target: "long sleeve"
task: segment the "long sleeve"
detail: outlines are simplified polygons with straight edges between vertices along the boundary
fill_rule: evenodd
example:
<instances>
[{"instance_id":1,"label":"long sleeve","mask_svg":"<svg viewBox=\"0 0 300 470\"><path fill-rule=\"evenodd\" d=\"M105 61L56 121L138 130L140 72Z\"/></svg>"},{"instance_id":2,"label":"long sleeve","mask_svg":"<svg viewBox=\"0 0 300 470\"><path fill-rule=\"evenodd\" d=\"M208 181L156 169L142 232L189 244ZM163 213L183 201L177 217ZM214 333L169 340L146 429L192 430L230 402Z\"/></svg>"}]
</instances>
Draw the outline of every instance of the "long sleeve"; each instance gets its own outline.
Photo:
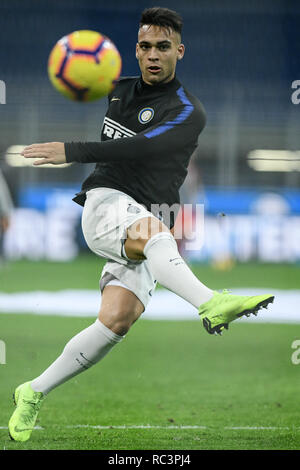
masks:
<instances>
[{"instance_id":1,"label":"long sleeve","mask_svg":"<svg viewBox=\"0 0 300 470\"><path fill-rule=\"evenodd\" d=\"M78 142L65 143L65 147L67 162L91 163L146 159L152 158L159 159L167 154L171 154L174 151L178 152L182 148L192 141L195 141L205 125L205 114L203 108L199 107L195 108L190 102L184 104L172 109L160 123L148 128L143 132L128 138L116 139L109 140L102 142Z\"/></svg>"}]
</instances>

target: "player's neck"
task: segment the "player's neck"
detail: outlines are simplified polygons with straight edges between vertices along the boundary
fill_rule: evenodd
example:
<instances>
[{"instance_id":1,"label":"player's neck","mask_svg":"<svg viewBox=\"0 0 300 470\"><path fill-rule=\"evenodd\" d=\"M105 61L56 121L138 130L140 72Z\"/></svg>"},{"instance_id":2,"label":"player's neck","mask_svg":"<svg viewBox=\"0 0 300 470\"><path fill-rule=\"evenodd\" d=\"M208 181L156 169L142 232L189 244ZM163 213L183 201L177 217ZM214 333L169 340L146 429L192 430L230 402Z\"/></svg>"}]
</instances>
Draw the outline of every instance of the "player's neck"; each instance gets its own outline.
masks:
<instances>
[{"instance_id":1,"label":"player's neck","mask_svg":"<svg viewBox=\"0 0 300 470\"><path fill-rule=\"evenodd\" d=\"M154 90L158 88L167 88L177 83L177 80L176 73L169 81L165 82L161 82L150 84L144 81L142 74L140 78L140 79L142 87L145 88L146 88L150 90L152 89Z\"/></svg>"}]
</instances>

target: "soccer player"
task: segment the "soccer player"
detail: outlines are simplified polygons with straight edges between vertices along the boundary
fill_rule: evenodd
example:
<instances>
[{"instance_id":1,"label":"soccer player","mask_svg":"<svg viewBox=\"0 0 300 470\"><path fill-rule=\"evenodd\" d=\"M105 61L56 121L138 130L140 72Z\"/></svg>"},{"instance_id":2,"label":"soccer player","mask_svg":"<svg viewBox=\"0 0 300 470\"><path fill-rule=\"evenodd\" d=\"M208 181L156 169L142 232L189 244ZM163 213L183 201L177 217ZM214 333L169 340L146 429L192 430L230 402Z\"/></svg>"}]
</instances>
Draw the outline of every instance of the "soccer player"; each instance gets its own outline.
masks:
<instances>
[{"instance_id":1,"label":"soccer player","mask_svg":"<svg viewBox=\"0 0 300 470\"><path fill-rule=\"evenodd\" d=\"M34 165L42 165L46 163L59 164L67 162L96 163L94 171L84 182L80 193L73 199L84 207L82 217L82 227L87 244L94 253L108 260L103 270L100 282L102 297L100 312L96 321L69 341L60 356L39 376L17 387L13 396L17 406L9 422L9 432L12 439L25 442L30 436L43 400L51 390L97 363L115 346L122 340L132 325L143 313L157 282L183 298L197 308L204 327L211 334L220 334L235 318L253 313L273 300L273 295L247 296L235 296L225 291L221 293L211 290L197 279L180 255L173 235L174 215L165 210L179 203L179 189L185 178L190 157L197 146L198 137L205 124L205 115L201 103L182 86L175 74L177 61L183 59L185 48L181 41L182 19L177 13L169 9L156 7L145 10L140 20L136 55L142 76L121 79L109 97L109 103L102 130L102 142L72 143L55 142L31 145L25 148L22 154L25 158L38 158Z\"/></svg>"}]
</instances>

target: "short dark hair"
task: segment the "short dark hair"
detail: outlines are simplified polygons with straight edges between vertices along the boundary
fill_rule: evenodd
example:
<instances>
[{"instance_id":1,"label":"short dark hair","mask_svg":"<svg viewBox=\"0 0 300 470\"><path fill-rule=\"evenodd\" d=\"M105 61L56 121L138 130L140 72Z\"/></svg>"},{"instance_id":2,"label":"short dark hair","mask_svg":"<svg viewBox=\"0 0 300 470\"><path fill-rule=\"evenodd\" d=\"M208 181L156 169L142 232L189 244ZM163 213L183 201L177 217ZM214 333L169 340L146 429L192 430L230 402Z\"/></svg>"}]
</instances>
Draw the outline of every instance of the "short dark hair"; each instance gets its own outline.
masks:
<instances>
[{"instance_id":1,"label":"short dark hair","mask_svg":"<svg viewBox=\"0 0 300 470\"><path fill-rule=\"evenodd\" d=\"M145 9L142 13L139 25L141 27L144 25L153 25L168 28L170 28L181 35L182 31L183 21L180 15L175 11L171 10L167 8L155 7Z\"/></svg>"}]
</instances>

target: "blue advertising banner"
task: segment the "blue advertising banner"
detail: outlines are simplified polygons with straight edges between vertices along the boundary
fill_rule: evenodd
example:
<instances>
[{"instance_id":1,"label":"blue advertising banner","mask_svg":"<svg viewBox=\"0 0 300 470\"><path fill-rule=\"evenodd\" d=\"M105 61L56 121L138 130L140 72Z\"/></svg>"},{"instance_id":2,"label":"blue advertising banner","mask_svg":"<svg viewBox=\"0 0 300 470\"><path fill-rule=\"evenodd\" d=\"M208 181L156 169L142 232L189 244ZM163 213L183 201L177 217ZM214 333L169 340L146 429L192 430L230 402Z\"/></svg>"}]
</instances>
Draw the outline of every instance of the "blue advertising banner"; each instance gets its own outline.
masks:
<instances>
[{"instance_id":1,"label":"blue advertising banner","mask_svg":"<svg viewBox=\"0 0 300 470\"><path fill-rule=\"evenodd\" d=\"M180 250L188 260L195 261L221 263L230 260L242 262L257 260L264 262L300 262L300 191L283 188L276 190L207 188L204 195L199 193L197 204L184 204L176 221L175 237ZM24 257L32 259L71 260L83 249L87 249L81 230L80 222L82 207L72 201L73 196L80 189L73 186L33 186L22 189L19 193L18 207L14 211L11 224L4 241L4 250L7 257L15 259Z\"/></svg>"}]
</instances>

